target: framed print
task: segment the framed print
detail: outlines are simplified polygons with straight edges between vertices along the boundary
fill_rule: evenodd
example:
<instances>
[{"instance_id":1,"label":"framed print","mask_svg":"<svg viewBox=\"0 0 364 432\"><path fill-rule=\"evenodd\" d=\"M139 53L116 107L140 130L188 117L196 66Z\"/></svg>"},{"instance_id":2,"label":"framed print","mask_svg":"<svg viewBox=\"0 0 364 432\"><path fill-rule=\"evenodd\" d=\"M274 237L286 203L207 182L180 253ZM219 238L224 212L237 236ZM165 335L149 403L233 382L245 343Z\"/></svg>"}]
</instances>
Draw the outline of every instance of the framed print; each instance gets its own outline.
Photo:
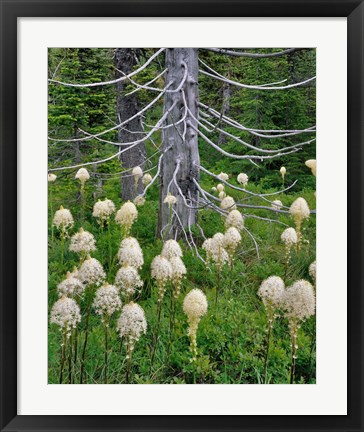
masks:
<instances>
[{"instance_id":1,"label":"framed print","mask_svg":"<svg viewBox=\"0 0 364 432\"><path fill-rule=\"evenodd\" d=\"M362 242L363 3L359 2L199 2L47 1L41 2L1 1L1 164L1 430L195 430L199 429L260 431L283 430L362 430Z\"/></svg>"}]
</instances>

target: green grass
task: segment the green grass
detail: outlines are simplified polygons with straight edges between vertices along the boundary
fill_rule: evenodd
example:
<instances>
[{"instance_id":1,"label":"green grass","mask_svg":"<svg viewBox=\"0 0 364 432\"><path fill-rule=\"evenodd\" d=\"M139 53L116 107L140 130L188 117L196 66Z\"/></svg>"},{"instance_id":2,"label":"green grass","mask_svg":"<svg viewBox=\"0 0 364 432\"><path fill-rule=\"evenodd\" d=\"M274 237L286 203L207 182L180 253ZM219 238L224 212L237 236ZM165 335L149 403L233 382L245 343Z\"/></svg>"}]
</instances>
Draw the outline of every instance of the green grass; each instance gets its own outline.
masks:
<instances>
[{"instance_id":1,"label":"green grass","mask_svg":"<svg viewBox=\"0 0 364 432\"><path fill-rule=\"evenodd\" d=\"M152 338L156 325L157 291L150 274L150 264L154 256L161 252L162 242L155 239L158 205L157 188L153 187L144 206L139 208L139 217L132 229L132 235L138 239L143 250L145 263L140 272L144 285L138 303L144 309L148 325L147 334L136 343L132 364L132 383L193 383L193 367L190 361L189 340L187 334L187 320L182 310L183 298L190 289L198 287L206 294L209 304L208 312L201 320L197 335L199 355L196 366L196 383L220 383L253 384L261 382L264 371L265 342L267 323L264 307L256 294L262 280L272 275L284 277L284 247L279 237L285 226L252 218L245 218L245 224L259 244L260 261L251 238L244 232L233 272L226 266L223 271L222 286L217 307L214 303L216 284L216 271L208 268L181 242L184 253L183 259L188 272L177 307L176 324L170 352L168 356L170 286L164 298L160 331L154 362L150 364ZM80 221L80 209L77 184L74 180L60 179L51 185L53 212L61 205L71 210L75 220L74 233L81 227L93 233L97 241L97 251L92 255L104 265L108 282L113 283L118 266L114 259L110 268L108 264L108 230L101 231L92 215L93 198L91 194L92 184L86 184L87 206L84 222ZM291 351L287 320L282 315L274 323L268 366L268 383L288 383ZM104 330L99 316L92 312L86 361L84 383L103 383L104 363ZM68 241L63 265L61 265L61 244L56 231L52 241L51 234L51 213L49 219L49 313L58 296L56 287L64 278L66 273L79 264L77 255L68 251ZM315 215L304 223L303 236L308 242L304 244L300 253L293 252L285 281L287 286L301 278L309 280L308 269L316 254ZM315 329L314 317L302 325L298 339L299 345L295 383L315 383L315 349L311 352L312 335ZM117 314L111 318L110 333L110 348L108 378L108 383L125 383L126 369L125 350L116 331ZM59 383L61 333L56 325L49 325L48 351L49 357L48 383ZM224 230L221 216L211 211L204 210L199 213L199 221L207 237ZM279 199L288 207L298 196L304 196L311 208L315 208L315 197L312 189L306 189L299 193L285 194L268 198ZM103 196L113 200L118 208L121 202L117 194L119 180L110 180L105 186ZM111 225L112 255L116 256L121 238L119 227L112 221ZM256 209L254 215L276 219L293 227L293 222L288 215L278 215ZM72 366L75 382L79 382L80 353L76 362ZM227 188L226 192L237 200L247 198L240 193ZM82 345L84 324L83 320L79 327L79 351ZM203 238L196 227L196 242L200 250ZM68 383L68 363L64 382ZM257 199L251 199L249 203L262 203ZM264 192L258 187L252 187L255 192ZM232 293L227 290L232 279ZM205 184L206 191L213 186ZM80 306L83 311L85 306L81 301ZM268 188L265 193L274 192Z\"/></svg>"}]
</instances>

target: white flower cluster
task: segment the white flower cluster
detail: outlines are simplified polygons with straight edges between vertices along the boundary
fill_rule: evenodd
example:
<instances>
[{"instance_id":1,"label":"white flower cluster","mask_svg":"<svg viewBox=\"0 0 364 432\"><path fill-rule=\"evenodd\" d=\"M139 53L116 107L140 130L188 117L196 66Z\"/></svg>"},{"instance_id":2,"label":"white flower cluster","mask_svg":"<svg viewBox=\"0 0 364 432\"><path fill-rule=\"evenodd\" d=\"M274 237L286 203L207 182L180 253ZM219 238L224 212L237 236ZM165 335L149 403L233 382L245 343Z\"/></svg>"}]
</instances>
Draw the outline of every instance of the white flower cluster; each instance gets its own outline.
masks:
<instances>
[{"instance_id":1,"label":"white flower cluster","mask_svg":"<svg viewBox=\"0 0 364 432\"><path fill-rule=\"evenodd\" d=\"M147 174L144 174L142 181L145 186L146 186L152 182L152 177L149 173L145 173Z\"/></svg>"},{"instance_id":2,"label":"white flower cluster","mask_svg":"<svg viewBox=\"0 0 364 432\"><path fill-rule=\"evenodd\" d=\"M305 165L309 168L310 168L313 175L316 176L316 160L314 159L310 159L305 162Z\"/></svg>"},{"instance_id":3,"label":"white flower cluster","mask_svg":"<svg viewBox=\"0 0 364 432\"><path fill-rule=\"evenodd\" d=\"M274 313L276 309L281 307L282 303L283 296L285 292L285 286L284 282L280 277L276 276L271 276L262 282L258 291L258 295L262 300L267 310L268 317L271 321L274 317Z\"/></svg>"},{"instance_id":4,"label":"white flower cluster","mask_svg":"<svg viewBox=\"0 0 364 432\"><path fill-rule=\"evenodd\" d=\"M183 303L183 310L190 321L198 320L207 313L208 305L207 299L205 294L200 289L196 288L190 291L185 297Z\"/></svg>"},{"instance_id":5,"label":"white flower cluster","mask_svg":"<svg viewBox=\"0 0 364 432\"><path fill-rule=\"evenodd\" d=\"M120 268L117 273L115 279L115 284L118 289L120 289L123 294L127 297L134 294L137 289L143 286L143 282L140 277L136 268L129 265L127 265Z\"/></svg>"},{"instance_id":6,"label":"white flower cluster","mask_svg":"<svg viewBox=\"0 0 364 432\"><path fill-rule=\"evenodd\" d=\"M233 210L228 213L228 214L225 220L225 228L227 229L231 227L235 227L240 233L244 227L244 219L242 214L237 210Z\"/></svg>"},{"instance_id":7,"label":"white flower cluster","mask_svg":"<svg viewBox=\"0 0 364 432\"><path fill-rule=\"evenodd\" d=\"M145 334L147 329L147 324L144 311L138 304L131 302L129 304L125 305L122 309L121 315L117 322L117 327L121 338L122 337L128 337L131 342L138 340L142 334Z\"/></svg>"},{"instance_id":8,"label":"white flower cluster","mask_svg":"<svg viewBox=\"0 0 364 432\"><path fill-rule=\"evenodd\" d=\"M177 198L169 192L168 193L163 202L166 204L167 204L171 207L172 206L177 202Z\"/></svg>"},{"instance_id":9,"label":"white flower cluster","mask_svg":"<svg viewBox=\"0 0 364 432\"><path fill-rule=\"evenodd\" d=\"M238 230L234 227L229 227L231 228L228 228L224 235L223 244L226 249L230 248L234 248L234 249L238 246L241 241L241 236Z\"/></svg>"},{"instance_id":10,"label":"white flower cluster","mask_svg":"<svg viewBox=\"0 0 364 432\"><path fill-rule=\"evenodd\" d=\"M220 180L227 181L229 179L229 175L223 172L222 172L217 176Z\"/></svg>"},{"instance_id":11,"label":"white flower cluster","mask_svg":"<svg viewBox=\"0 0 364 432\"><path fill-rule=\"evenodd\" d=\"M224 191L220 191L222 192L219 192L218 196L220 200L222 200L226 197L226 193Z\"/></svg>"},{"instance_id":12,"label":"white flower cluster","mask_svg":"<svg viewBox=\"0 0 364 432\"><path fill-rule=\"evenodd\" d=\"M295 229L291 227L289 227L284 230L281 235L281 239L285 244L286 246L290 248L293 245L297 243L298 239L297 234Z\"/></svg>"},{"instance_id":13,"label":"white flower cluster","mask_svg":"<svg viewBox=\"0 0 364 432\"><path fill-rule=\"evenodd\" d=\"M74 273L67 272L67 274L66 279L61 282L57 287L57 290L60 295L63 295L71 297L78 296L82 295L85 289L85 287L77 277Z\"/></svg>"},{"instance_id":14,"label":"white flower cluster","mask_svg":"<svg viewBox=\"0 0 364 432\"><path fill-rule=\"evenodd\" d=\"M314 281L315 283L316 281L316 260L310 264L309 269L309 274Z\"/></svg>"},{"instance_id":15,"label":"white flower cluster","mask_svg":"<svg viewBox=\"0 0 364 432\"><path fill-rule=\"evenodd\" d=\"M138 215L138 211L133 203L129 201L127 201L127 202L123 204L119 210L117 212L115 218L115 222L120 225L124 227L125 231L125 235L128 236L130 232L131 228L133 224L137 219Z\"/></svg>"},{"instance_id":16,"label":"white flower cluster","mask_svg":"<svg viewBox=\"0 0 364 432\"><path fill-rule=\"evenodd\" d=\"M151 264L151 274L152 278L156 280L158 289L158 302L162 301L165 293L166 287L167 282L171 279L172 273L172 268L170 263L167 258L160 255L157 255L153 260Z\"/></svg>"},{"instance_id":17,"label":"white flower cluster","mask_svg":"<svg viewBox=\"0 0 364 432\"><path fill-rule=\"evenodd\" d=\"M88 256L81 266L78 272L78 277L84 284L89 285L101 285L105 281L106 275L104 270L100 262L96 259Z\"/></svg>"},{"instance_id":18,"label":"white flower cluster","mask_svg":"<svg viewBox=\"0 0 364 432\"><path fill-rule=\"evenodd\" d=\"M90 177L89 173L86 168L80 168L77 172L75 176L75 179L79 179L82 185L84 185L86 181L90 179Z\"/></svg>"},{"instance_id":19,"label":"white flower cluster","mask_svg":"<svg viewBox=\"0 0 364 432\"><path fill-rule=\"evenodd\" d=\"M283 206L282 201L278 200L274 200L271 204L272 208L275 210L280 210L282 207Z\"/></svg>"},{"instance_id":20,"label":"white flower cluster","mask_svg":"<svg viewBox=\"0 0 364 432\"><path fill-rule=\"evenodd\" d=\"M136 181L138 181L143 175L143 171L141 167L139 166L135 166L137 167L134 167L132 171L132 175L134 176Z\"/></svg>"},{"instance_id":21,"label":"white flower cluster","mask_svg":"<svg viewBox=\"0 0 364 432\"><path fill-rule=\"evenodd\" d=\"M206 252L207 260L208 262L212 261L216 264L218 268L222 269L221 268L224 264L229 262L229 257L227 252L224 247L224 234L220 233L216 233L213 237L204 241L202 247Z\"/></svg>"},{"instance_id":22,"label":"white flower cluster","mask_svg":"<svg viewBox=\"0 0 364 432\"><path fill-rule=\"evenodd\" d=\"M161 256L169 260L173 257L182 257L183 255L182 251L180 246L176 240L170 239L165 242L162 249Z\"/></svg>"},{"instance_id":23,"label":"white flower cluster","mask_svg":"<svg viewBox=\"0 0 364 432\"><path fill-rule=\"evenodd\" d=\"M282 298L282 302L287 318L294 323L304 320L315 314L315 297L313 287L308 281L300 280L295 282L292 286L288 287L284 294Z\"/></svg>"},{"instance_id":24,"label":"white flower cluster","mask_svg":"<svg viewBox=\"0 0 364 432\"><path fill-rule=\"evenodd\" d=\"M131 266L137 269L142 267L144 263L143 253L141 248L136 238L131 237L127 237L121 241L120 247L117 255L119 260L120 266Z\"/></svg>"},{"instance_id":25,"label":"white flower cluster","mask_svg":"<svg viewBox=\"0 0 364 432\"><path fill-rule=\"evenodd\" d=\"M280 172L282 176L283 179L286 173L286 169L283 165L280 169Z\"/></svg>"},{"instance_id":26,"label":"white flower cluster","mask_svg":"<svg viewBox=\"0 0 364 432\"><path fill-rule=\"evenodd\" d=\"M225 188L223 184L219 183L220 184L217 184L216 188L219 193L224 191Z\"/></svg>"},{"instance_id":27,"label":"white flower cluster","mask_svg":"<svg viewBox=\"0 0 364 432\"><path fill-rule=\"evenodd\" d=\"M227 210L229 212L235 210L236 210L236 206L235 201L231 196L227 196L223 198L220 204L220 206L223 210Z\"/></svg>"},{"instance_id":28,"label":"white flower cluster","mask_svg":"<svg viewBox=\"0 0 364 432\"><path fill-rule=\"evenodd\" d=\"M143 195L140 195L136 196L134 200L134 204L137 206L142 206L144 205L146 200L145 199Z\"/></svg>"},{"instance_id":29,"label":"white flower cluster","mask_svg":"<svg viewBox=\"0 0 364 432\"><path fill-rule=\"evenodd\" d=\"M96 250L96 242L94 236L90 232L86 231L85 232L81 226L80 230L71 237L71 242L69 248L70 251L77 253L84 254L88 254Z\"/></svg>"},{"instance_id":30,"label":"white flower cluster","mask_svg":"<svg viewBox=\"0 0 364 432\"><path fill-rule=\"evenodd\" d=\"M93 304L95 311L98 315L109 317L115 312L120 310L122 305L121 301L118 294L118 289L114 286L106 283L96 291L96 293Z\"/></svg>"},{"instance_id":31,"label":"white flower cluster","mask_svg":"<svg viewBox=\"0 0 364 432\"><path fill-rule=\"evenodd\" d=\"M112 214L115 212L115 205L111 200L107 199L106 198L103 202L99 199L94 205L93 209L93 213L92 215L96 218L97 218L99 224L103 226L106 222L107 223Z\"/></svg>"},{"instance_id":32,"label":"white flower cluster","mask_svg":"<svg viewBox=\"0 0 364 432\"><path fill-rule=\"evenodd\" d=\"M59 230L66 231L74 225L74 220L70 211L70 210L66 209L61 206L59 210L56 211L53 220L53 225L57 227Z\"/></svg>"},{"instance_id":33,"label":"white flower cluster","mask_svg":"<svg viewBox=\"0 0 364 432\"><path fill-rule=\"evenodd\" d=\"M76 328L77 325L81 320L80 308L74 300L63 295L53 306L51 312L50 318L50 322L58 325L62 329L66 332L68 338L70 337L72 329Z\"/></svg>"},{"instance_id":34,"label":"white flower cluster","mask_svg":"<svg viewBox=\"0 0 364 432\"><path fill-rule=\"evenodd\" d=\"M229 227L231 228L228 228L224 235L223 244L224 247L228 253L230 261L231 260L232 260L236 250L242 239L242 238L238 230L234 227Z\"/></svg>"},{"instance_id":35,"label":"white flower cluster","mask_svg":"<svg viewBox=\"0 0 364 432\"><path fill-rule=\"evenodd\" d=\"M249 179L247 174L243 173L240 173L237 177L237 179L238 183L244 186L245 187L248 183L248 179Z\"/></svg>"},{"instance_id":36,"label":"white flower cluster","mask_svg":"<svg viewBox=\"0 0 364 432\"><path fill-rule=\"evenodd\" d=\"M190 338L190 343L192 355L192 361L197 361L197 333L198 325L202 316L203 316L207 313L208 305L207 299L205 294L199 289L193 289L185 296L183 304L183 312L187 315L189 326L188 331L188 335Z\"/></svg>"},{"instance_id":37,"label":"white flower cluster","mask_svg":"<svg viewBox=\"0 0 364 432\"><path fill-rule=\"evenodd\" d=\"M56 175L52 173L48 173L48 182L55 182L55 181L57 177Z\"/></svg>"},{"instance_id":38,"label":"white flower cluster","mask_svg":"<svg viewBox=\"0 0 364 432\"><path fill-rule=\"evenodd\" d=\"M300 197L299 196L292 204L289 210L289 212L295 221L296 223L300 225L304 219L308 219L310 215L310 210L308 206L307 202L304 198Z\"/></svg>"}]
</instances>

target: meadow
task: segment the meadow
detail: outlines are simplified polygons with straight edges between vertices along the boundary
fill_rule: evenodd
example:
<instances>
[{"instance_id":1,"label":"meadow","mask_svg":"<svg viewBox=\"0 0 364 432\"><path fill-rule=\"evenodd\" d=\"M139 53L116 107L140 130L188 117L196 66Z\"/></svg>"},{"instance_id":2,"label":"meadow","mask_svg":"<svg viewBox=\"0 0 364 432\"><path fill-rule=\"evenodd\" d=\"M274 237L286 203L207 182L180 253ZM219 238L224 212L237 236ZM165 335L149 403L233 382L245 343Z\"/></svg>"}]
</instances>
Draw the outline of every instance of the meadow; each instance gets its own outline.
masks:
<instances>
[{"instance_id":1,"label":"meadow","mask_svg":"<svg viewBox=\"0 0 364 432\"><path fill-rule=\"evenodd\" d=\"M122 204L120 197L120 177L111 175L99 188L96 175L84 182L84 192L80 195L80 181L70 173L58 175L55 181L49 181L49 255L49 319L48 383L80 383L82 374L82 383L185 384L255 384L259 383L276 384L285 383L314 384L316 377L316 351L315 347L316 317L310 309L293 321L292 311L282 303L271 301L258 293L264 281L273 276L282 278L285 285L284 291L300 280L308 281L315 289L315 279L309 269L316 258L316 229L315 212L302 221L302 237L299 245L291 244L289 262L287 262L287 248L281 238L282 232L288 227L295 227L295 220L290 213L259 211L244 216L244 226L253 235L257 245L247 231L240 230L241 238L232 252L233 263L223 259L221 264L206 253L205 239L226 231L225 217L210 209L199 210L198 225L191 227L196 248L187 245L182 237L178 242L183 254L182 259L187 273L180 278L180 294L175 299L173 281L167 277L162 288L165 292L161 301L160 296L161 281L152 276L151 266L154 258L161 254L165 241L156 238L159 188L155 183L148 192L145 203L137 207L137 217L128 234L137 240L142 250L144 263L138 271L142 284L132 295L118 290L118 296L123 306L132 302L144 310L146 325L132 342L132 349L129 336L120 337L118 322L121 313L120 304L107 320L92 307L98 287L94 285L85 288L82 295L73 296L80 312L80 323L66 332L51 321L52 307L62 295L57 287L67 278L67 273L79 269L86 256L69 250L72 236L82 228L94 236L97 249L89 254L101 263L106 275L106 281L113 287L120 265L118 256L121 240L126 237L124 228L115 222L115 214ZM197 356L189 328L194 322L185 312L183 305L185 297L194 289L199 289L206 296L207 307L198 318L196 336ZM268 198L279 200L287 209L299 198L304 198L310 210L316 208L315 190L309 180L303 189L295 188ZM280 189L281 175L278 169L270 173L278 187L263 181L248 182L245 189L258 194L276 193ZM92 213L95 202L106 199L113 201L116 210L102 227ZM70 211L74 221L63 241L60 228L53 224L54 214L62 206ZM224 193L236 202L247 200L247 194L225 186ZM218 198L217 182L210 178L203 182L203 187ZM260 198L249 197L249 204L262 205ZM228 173L230 183L239 186L236 177ZM86 325L88 337L83 360ZM309 169L303 165L301 170L309 174ZM292 377L292 358L295 363Z\"/></svg>"}]
</instances>

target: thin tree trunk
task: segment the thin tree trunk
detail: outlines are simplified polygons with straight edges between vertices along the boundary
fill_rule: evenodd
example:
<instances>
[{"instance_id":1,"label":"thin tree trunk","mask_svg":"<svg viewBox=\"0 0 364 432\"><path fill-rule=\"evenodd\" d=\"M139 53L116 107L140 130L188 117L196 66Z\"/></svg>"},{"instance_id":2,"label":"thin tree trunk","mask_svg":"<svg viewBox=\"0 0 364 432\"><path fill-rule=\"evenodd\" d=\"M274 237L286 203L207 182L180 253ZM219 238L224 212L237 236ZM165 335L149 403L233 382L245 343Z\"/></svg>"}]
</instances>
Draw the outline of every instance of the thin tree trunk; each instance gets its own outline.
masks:
<instances>
[{"instance_id":1,"label":"thin tree trunk","mask_svg":"<svg viewBox=\"0 0 364 432\"><path fill-rule=\"evenodd\" d=\"M116 83L117 95L117 104L118 122L122 122L128 119L134 115L140 110L138 104L137 93L127 96L125 95L127 86L131 83L127 80ZM136 49L128 48L116 48L114 60L116 69L120 70L116 72L117 78L131 72L137 63L136 54ZM130 150L125 152L120 155L121 164L123 169L130 169L139 166L144 169L146 154L145 143L141 142ZM122 128L118 130L118 142L132 142L140 139L144 136L140 116L125 124ZM131 176L131 170L130 170L121 175L121 196L122 200L131 200L135 198L135 185L133 176ZM138 179L137 194L142 193L143 189L142 179Z\"/></svg>"},{"instance_id":2,"label":"thin tree trunk","mask_svg":"<svg viewBox=\"0 0 364 432\"><path fill-rule=\"evenodd\" d=\"M181 192L189 205L197 206L198 191L193 179L199 182L199 163L198 140L196 132L189 126L189 122L197 128L197 123L188 112L185 121L178 122L185 116L185 108L184 95L187 105L194 117L198 116L197 102L198 98L198 49L186 48L166 49L166 68L168 68L166 83L174 82L169 89L177 89L185 75L184 63L187 68L187 77L180 92L166 93L164 103L164 111L171 110L166 120L166 124L173 124L177 125L163 130L163 149L165 153L162 160L160 178L160 203L157 236L165 238L181 238L182 228L196 223L197 209L190 210L185 204L184 200L181 196L176 185L173 180L173 173ZM177 197L177 203L172 207L178 215L178 219L174 214L172 224L170 226L170 210L168 205L163 202L168 192ZM170 108L176 103L173 109Z\"/></svg>"}]
</instances>

